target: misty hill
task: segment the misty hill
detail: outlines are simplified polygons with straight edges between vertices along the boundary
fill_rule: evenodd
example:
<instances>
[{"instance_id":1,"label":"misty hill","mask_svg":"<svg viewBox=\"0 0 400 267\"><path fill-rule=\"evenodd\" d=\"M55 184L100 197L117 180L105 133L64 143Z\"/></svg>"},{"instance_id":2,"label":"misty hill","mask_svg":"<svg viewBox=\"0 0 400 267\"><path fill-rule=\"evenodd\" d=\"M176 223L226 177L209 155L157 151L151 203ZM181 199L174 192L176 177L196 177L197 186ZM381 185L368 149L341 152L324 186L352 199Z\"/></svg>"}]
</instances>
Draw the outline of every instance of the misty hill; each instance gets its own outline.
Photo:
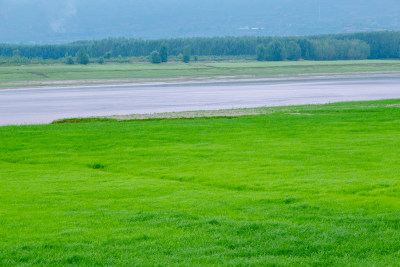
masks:
<instances>
[{"instance_id":1,"label":"misty hill","mask_svg":"<svg viewBox=\"0 0 400 267\"><path fill-rule=\"evenodd\" d=\"M399 0L278 0L129 0L0 0L0 43L25 43L29 44L52 43L63 43L80 40L100 39L110 37L121 37L150 39L201 36L289 36L331 33L340 33L379 30L400 30L400 4Z\"/></svg>"}]
</instances>

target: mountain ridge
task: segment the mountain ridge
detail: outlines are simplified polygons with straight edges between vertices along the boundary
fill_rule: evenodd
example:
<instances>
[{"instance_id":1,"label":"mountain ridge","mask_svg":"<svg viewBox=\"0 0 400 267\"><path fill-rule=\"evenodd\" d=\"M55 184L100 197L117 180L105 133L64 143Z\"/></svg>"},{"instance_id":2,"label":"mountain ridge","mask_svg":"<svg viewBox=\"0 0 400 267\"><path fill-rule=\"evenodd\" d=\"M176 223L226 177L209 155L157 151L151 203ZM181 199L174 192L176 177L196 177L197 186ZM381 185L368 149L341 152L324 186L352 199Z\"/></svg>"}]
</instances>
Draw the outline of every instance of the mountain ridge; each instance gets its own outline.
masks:
<instances>
[{"instance_id":1,"label":"mountain ridge","mask_svg":"<svg viewBox=\"0 0 400 267\"><path fill-rule=\"evenodd\" d=\"M291 36L385 30L400 30L400 2L395 0L355 0L351 1L305 0L300 2L295 0L283 0L279 1L267 0L221 0L217 3L213 0L189 0L185 1L177 0L116 0L112 1L102 0L63 0L48 1L44 0L0 0L0 43L48 44L59 43L65 43L81 40L101 39L109 37L118 37L150 39L205 36L203 37L222 36Z\"/></svg>"}]
</instances>

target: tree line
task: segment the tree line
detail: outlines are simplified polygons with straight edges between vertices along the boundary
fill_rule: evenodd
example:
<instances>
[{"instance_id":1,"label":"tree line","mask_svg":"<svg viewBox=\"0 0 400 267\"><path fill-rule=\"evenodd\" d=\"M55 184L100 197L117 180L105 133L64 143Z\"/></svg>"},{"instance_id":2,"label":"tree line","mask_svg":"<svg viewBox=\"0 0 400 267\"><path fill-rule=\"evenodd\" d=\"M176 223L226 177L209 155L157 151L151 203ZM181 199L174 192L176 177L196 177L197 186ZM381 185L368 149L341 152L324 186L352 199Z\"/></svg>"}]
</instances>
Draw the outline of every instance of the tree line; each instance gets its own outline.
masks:
<instances>
[{"instance_id":1,"label":"tree line","mask_svg":"<svg viewBox=\"0 0 400 267\"><path fill-rule=\"evenodd\" d=\"M185 54L189 55L204 56L229 56L252 55L259 60L270 60L274 61L287 60L330 60L353 59L375 59L400 58L400 32L385 31L383 32L371 32L347 34L321 35L302 37L215 37L207 38L203 37L150 40L115 38L93 41L82 41L58 45L26 45L0 44L0 57L21 57L31 59L37 58L54 60L75 57L83 51L91 58L98 58L100 63L103 58L132 57L139 57L148 56L153 61L167 62L169 55L177 56Z\"/></svg>"},{"instance_id":2,"label":"tree line","mask_svg":"<svg viewBox=\"0 0 400 267\"><path fill-rule=\"evenodd\" d=\"M266 45L258 45L256 51L257 60L262 61L275 61L290 60L295 61L300 59L311 60L352 60L366 59L370 57L370 47L366 42L358 40L343 40L329 39L311 40L304 39L296 41L292 40L287 42L280 40L275 40Z\"/></svg>"}]
</instances>

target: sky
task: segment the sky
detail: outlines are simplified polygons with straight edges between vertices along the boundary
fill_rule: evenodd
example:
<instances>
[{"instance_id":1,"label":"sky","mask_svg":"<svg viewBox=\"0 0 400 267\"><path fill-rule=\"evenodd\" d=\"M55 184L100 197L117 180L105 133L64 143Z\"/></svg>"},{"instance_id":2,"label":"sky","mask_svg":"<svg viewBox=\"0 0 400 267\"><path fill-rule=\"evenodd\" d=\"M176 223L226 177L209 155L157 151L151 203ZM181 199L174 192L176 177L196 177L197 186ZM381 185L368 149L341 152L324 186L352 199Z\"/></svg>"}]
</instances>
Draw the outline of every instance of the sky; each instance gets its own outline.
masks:
<instances>
[{"instance_id":1,"label":"sky","mask_svg":"<svg viewBox=\"0 0 400 267\"><path fill-rule=\"evenodd\" d=\"M400 0L238 0L0 0L0 43L24 43L29 44L64 43L78 40L101 39L111 37L120 37L150 39L201 36L226 36L253 35L274 36L305 35L327 33L338 33L379 30L400 30Z\"/></svg>"}]
</instances>

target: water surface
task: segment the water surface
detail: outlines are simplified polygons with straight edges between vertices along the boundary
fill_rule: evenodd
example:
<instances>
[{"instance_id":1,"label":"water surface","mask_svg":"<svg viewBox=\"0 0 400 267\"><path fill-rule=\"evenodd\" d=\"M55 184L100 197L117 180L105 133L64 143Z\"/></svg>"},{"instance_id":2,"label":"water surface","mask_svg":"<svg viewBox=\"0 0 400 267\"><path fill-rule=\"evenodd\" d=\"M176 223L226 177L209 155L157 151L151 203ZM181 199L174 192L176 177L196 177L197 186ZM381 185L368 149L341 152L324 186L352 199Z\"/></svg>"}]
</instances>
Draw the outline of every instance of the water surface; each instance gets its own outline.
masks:
<instances>
[{"instance_id":1,"label":"water surface","mask_svg":"<svg viewBox=\"0 0 400 267\"><path fill-rule=\"evenodd\" d=\"M311 104L319 104L343 101L372 100L400 98L400 76L360 78L355 77L343 79L334 78L275 81L240 81L217 83L211 83L152 85L102 86L49 87L37 89L12 89L0 90L0 125L40 124L49 123L57 119L77 117L138 114L200 110L209 110L252 107Z\"/></svg>"}]
</instances>

